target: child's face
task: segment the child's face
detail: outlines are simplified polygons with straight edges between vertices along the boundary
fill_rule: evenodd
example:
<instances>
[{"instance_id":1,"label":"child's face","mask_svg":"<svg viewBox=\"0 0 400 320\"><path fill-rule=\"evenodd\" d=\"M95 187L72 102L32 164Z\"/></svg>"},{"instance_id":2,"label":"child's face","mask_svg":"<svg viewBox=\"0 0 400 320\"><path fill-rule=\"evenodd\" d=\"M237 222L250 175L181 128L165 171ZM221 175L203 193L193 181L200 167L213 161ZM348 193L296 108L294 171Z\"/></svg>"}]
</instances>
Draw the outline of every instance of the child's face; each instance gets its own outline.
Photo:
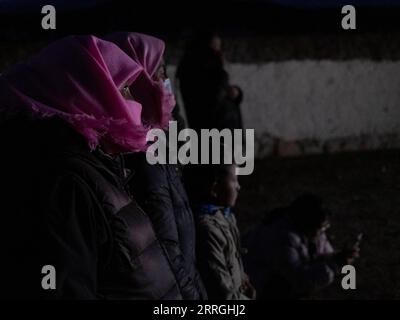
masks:
<instances>
[{"instance_id":1,"label":"child's face","mask_svg":"<svg viewBox=\"0 0 400 320\"><path fill-rule=\"evenodd\" d=\"M220 205L227 207L234 207L239 193L240 187L236 173L236 165L230 165L228 171L221 180L217 183L216 188L216 193L217 199Z\"/></svg>"}]
</instances>

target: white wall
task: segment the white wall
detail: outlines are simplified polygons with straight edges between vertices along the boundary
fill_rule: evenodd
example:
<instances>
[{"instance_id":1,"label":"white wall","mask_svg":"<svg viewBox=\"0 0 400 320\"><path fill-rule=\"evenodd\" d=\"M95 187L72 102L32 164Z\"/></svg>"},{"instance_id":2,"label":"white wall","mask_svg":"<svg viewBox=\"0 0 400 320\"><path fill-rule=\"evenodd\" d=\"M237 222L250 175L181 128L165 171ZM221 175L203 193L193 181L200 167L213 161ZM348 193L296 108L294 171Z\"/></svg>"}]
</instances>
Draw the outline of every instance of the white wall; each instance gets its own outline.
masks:
<instances>
[{"instance_id":1,"label":"white wall","mask_svg":"<svg viewBox=\"0 0 400 320\"><path fill-rule=\"evenodd\" d=\"M380 136L394 133L400 135L400 62L376 62L368 60L334 61L308 61L291 61L256 64L231 64L226 68L230 74L232 84L237 84L244 90L245 98L242 107L244 123L247 128L254 128L256 137L268 134L273 137L287 141L296 141L306 139L315 139L322 142L339 138L356 137L361 135Z\"/></svg>"}]
</instances>

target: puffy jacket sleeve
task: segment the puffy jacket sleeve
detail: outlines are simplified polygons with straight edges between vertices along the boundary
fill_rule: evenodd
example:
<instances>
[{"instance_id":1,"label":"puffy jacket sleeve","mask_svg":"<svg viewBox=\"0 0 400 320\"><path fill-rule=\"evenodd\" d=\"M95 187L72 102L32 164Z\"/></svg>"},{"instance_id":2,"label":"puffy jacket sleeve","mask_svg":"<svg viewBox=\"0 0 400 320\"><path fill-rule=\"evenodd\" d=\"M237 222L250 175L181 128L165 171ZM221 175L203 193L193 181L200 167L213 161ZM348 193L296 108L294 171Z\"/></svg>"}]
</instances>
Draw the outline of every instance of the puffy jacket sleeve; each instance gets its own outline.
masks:
<instances>
[{"instance_id":1,"label":"puffy jacket sleeve","mask_svg":"<svg viewBox=\"0 0 400 320\"><path fill-rule=\"evenodd\" d=\"M44 264L54 265L56 272L56 290L43 290L44 297L49 298L90 299L96 298L97 254L96 223L94 217L95 212L100 209L90 189L81 178L73 174L66 174L57 180L47 198L44 210L43 232L44 236L41 253L41 259Z\"/></svg>"},{"instance_id":2,"label":"puffy jacket sleeve","mask_svg":"<svg viewBox=\"0 0 400 320\"><path fill-rule=\"evenodd\" d=\"M172 202L168 180L168 177L165 166L157 164L153 165L148 164L144 156L136 159L134 166L136 170L135 178L132 187L135 196L139 200L141 205L151 220L156 234L166 251L179 286L184 299L195 300L200 299L198 290L194 283L195 279L192 279L187 273L185 267L185 258L181 252L179 233L174 212L174 206Z\"/></svg>"}]
</instances>

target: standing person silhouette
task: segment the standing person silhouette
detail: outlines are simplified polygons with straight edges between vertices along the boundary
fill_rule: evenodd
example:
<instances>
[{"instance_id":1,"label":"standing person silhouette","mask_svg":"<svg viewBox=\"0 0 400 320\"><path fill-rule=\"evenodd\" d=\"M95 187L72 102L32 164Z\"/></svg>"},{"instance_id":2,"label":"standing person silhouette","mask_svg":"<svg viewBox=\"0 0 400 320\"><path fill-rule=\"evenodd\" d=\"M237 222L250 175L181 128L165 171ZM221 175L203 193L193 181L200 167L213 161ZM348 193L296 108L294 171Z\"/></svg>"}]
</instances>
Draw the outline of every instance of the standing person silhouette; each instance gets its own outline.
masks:
<instances>
[{"instance_id":1,"label":"standing person silhouette","mask_svg":"<svg viewBox=\"0 0 400 320\"><path fill-rule=\"evenodd\" d=\"M209 129L217 127L217 119L218 107L221 101L226 95L229 86L228 75L224 68L224 60L222 50L221 39L217 33L212 31L200 31L194 35L193 39L188 45L183 57L179 64L177 71L176 76L179 81L179 85L185 109L189 127L197 131L201 129Z\"/></svg>"}]
</instances>

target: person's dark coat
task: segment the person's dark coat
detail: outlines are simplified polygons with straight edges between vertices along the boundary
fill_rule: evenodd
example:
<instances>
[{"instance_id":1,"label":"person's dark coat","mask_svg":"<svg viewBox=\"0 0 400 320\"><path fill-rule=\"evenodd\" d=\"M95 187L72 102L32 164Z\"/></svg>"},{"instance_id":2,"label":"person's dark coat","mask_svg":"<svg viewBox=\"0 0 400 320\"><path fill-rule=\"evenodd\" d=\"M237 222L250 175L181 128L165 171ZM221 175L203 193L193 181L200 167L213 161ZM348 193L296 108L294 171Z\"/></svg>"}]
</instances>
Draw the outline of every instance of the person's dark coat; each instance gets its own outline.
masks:
<instances>
[{"instance_id":1,"label":"person's dark coat","mask_svg":"<svg viewBox=\"0 0 400 320\"><path fill-rule=\"evenodd\" d=\"M177 102L172 112L172 116L173 120L177 122L177 128L178 132L179 132L184 129L187 128L186 122L183 116L182 115L180 106Z\"/></svg>"},{"instance_id":2,"label":"person's dark coat","mask_svg":"<svg viewBox=\"0 0 400 320\"><path fill-rule=\"evenodd\" d=\"M226 94L229 83L229 78L227 73L224 69L221 57L211 49L206 48L202 50L193 50L186 53L178 67L176 76L179 81L179 86L185 109L188 126L195 130L217 128L217 116L219 104Z\"/></svg>"},{"instance_id":3,"label":"person's dark coat","mask_svg":"<svg viewBox=\"0 0 400 320\"><path fill-rule=\"evenodd\" d=\"M334 280L337 274L338 268L333 257L333 249L324 232L312 243L298 231L289 217L285 215L281 217L276 217L271 221L256 226L244 236L243 245L248 251L244 258L245 269L254 284L258 294L258 299L297 299L304 298L318 290L330 285Z\"/></svg>"},{"instance_id":4,"label":"person's dark coat","mask_svg":"<svg viewBox=\"0 0 400 320\"><path fill-rule=\"evenodd\" d=\"M140 204L148 214L152 222L158 238L165 247L184 299L194 300L203 299L207 297L203 284L196 267L195 246L195 230L194 219L182 181L181 173L178 165L164 164L156 164L152 165L147 162L145 153L139 153L130 155L125 157L127 167L135 172L130 184L133 193Z\"/></svg>"},{"instance_id":5,"label":"person's dark coat","mask_svg":"<svg viewBox=\"0 0 400 320\"><path fill-rule=\"evenodd\" d=\"M233 130L236 129L243 129L243 125L242 116L241 112L240 105L236 103L230 99L225 98L220 101L218 105L216 120L216 128L220 130L227 129Z\"/></svg>"},{"instance_id":6,"label":"person's dark coat","mask_svg":"<svg viewBox=\"0 0 400 320\"><path fill-rule=\"evenodd\" d=\"M1 198L2 211L1 234L5 238L1 243L3 259L1 274L2 296L8 298L119 299L181 299L181 295L162 245L158 242L148 217L126 190L127 175L118 157L112 158L97 150L91 153L84 139L62 121L53 119L32 121L26 123L16 122L7 128L3 127L1 138L2 153L1 164L2 189ZM43 284L47 284L41 269L47 265L55 266L56 274L56 289L43 290Z\"/></svg>"}]
</instances>

